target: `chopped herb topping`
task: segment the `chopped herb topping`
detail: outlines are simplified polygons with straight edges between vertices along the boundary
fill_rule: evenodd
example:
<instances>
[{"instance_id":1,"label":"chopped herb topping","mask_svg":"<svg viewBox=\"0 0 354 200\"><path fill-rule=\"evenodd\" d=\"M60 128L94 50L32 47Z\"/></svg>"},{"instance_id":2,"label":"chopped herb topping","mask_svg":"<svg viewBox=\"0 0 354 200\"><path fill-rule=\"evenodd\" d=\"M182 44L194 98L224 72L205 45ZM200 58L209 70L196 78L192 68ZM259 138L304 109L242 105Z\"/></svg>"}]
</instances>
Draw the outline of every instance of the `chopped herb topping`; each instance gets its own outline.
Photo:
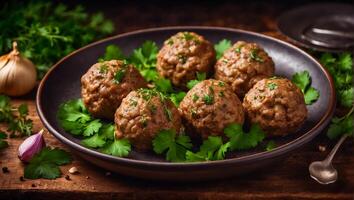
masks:
<instances>
[{"instance_id":1,"label":"chopped herb topping","mask_svg":"<svg viewBox=\"0 0 354 200\"><path fill-rule=\"evenodd\" d=\"M199 98L199 96L195 94L193 94L193 99L192 97L193 102L196 102Z\"/></svg>"},{"instance_id":2,"label":"chopped herb topping","mask_svg":"<svg viewBox=\"0 0 354 200\"><path fill-rule=\"evenodd\" d=\"M142 116L142 117L140 121L143 126L143 127L147 127L148 123L147 118L146 120L145 116Z\"/></svg>"},{"instance_id":3,"label":"chopped herb topping","mask_svg":"<svg viewBox=\"0 0 354 200\"><path fill-rule=\"evenodd\" d=\"M244 45L242 44L240 45L239 46L235 48L235 52L237 53L241 53L241 49L242 49Z\"/></svg>"},{"instance_id":4,"label":"chopped herb topping","mask_svg":"<svg viewBox=\"0 0 354 200\"><path fill-rule=\"evenodd\" d=\"M174 43L172 39L169 39L167 42L168 45L173 45Z\"/></svg>"},{"instance_id":5,"label":"chopped herb topping","mask_svg":"<svg viewBox=\"0 0 354 200\"><path fill-rule=\"evenodd\" d=\"M209 105L213 104L214 98L212 95L205 95L203 98L203 102L204 100L205 104Z\"/></svg>"},{"instance_id":6,"label":"chopped herb topping","mask_svg":"<svg viewBox=\"0 0 354 200\"><path fill-rule=\"evenodd\" d=\"M183 55L178 55L178 57L179 61L183 64L185 64L187 60L187 57Z\"/></svg>"},{"instance_id":7,"label":"chopped herb topping","mask_svg":"<svg viewBox=\"0 0 354 200\"><path fill-rule=\"evenodd\" d=\"M205 103L205 104L209 105L213 104L214 100L214 91L212 87L210 85L209 90L209 94L204 95L203 100Z\"/></svg>"},{"instance_id":8,"label":"chopped herb topping","mask_svg":"<svg viewBox=\"0 0 354 200\"><path fill-rule=\"evenodd\" d=\"M224 58L223 60L222 58L222 62L226 64L227 64L229 60Z\"/></svg>"},{"instance_id":9,"label":"chopped herb topping","mask_svg":"<svg viewBox=\"0 0 354 200\"><path fill-rule=\"evenodd\" d=\"M136 107L138 103L136 100L132 99L130 101L130 106L132 106Z\"/></svg>"},{"instance_id":10,"label":"chopped herb topping","mask_svg":"<svg viewBox=\"0 0 354 200\"><path fill-rule=\"evenodd\" d=\"M164 109L165 114L169 121L172 121L172 114L170 110L165 106Z\"/></svg>"},{"instance_id":11,"label":"chopped herb topping","mask_svg":"<svg viewBox=\"0 0 354 200\"><path fill-rule=\"evenodd\" d=\"M121 69L117 71L114 76L114 82L118 84L121 82L124 77L126 71L125 69Z\"/></svg>"},{"instance_id":12,"label":"chopped herb topping","mask_svg":"<svg viewBox=\"0 0 354 200\"><path fill-rule=\"evenodd\" d=\"M155 113L157 109L156 105L152 104L151 105L150 103L149 108L152 113Z\"/></svg>"},{"instance_id":13,"label":"chopped herb topping","mask_svg":"<svg viewBox=\"0 0 354 200\"><path fill-rule=\"evenodd\" d=\"M267 87L271 90L273 90L277 88L278 87L276 83L271 82L267 84Z\"/></svg>"},{"instance_id":14,"label":"chopped herb topping","mask_svg":"<svg viewBox=\"0 0 354 200\"><path fill-rule=\"evenodd\" d=\"M222 87L225 86L225 83L221 81L219 81L218 84L218 86Z\"/></svg>"},{"instance_id":15,"label":"chopped herb topping","mask_svg":"<svg viewBox=\"0 0 354 200\"><path fill-rule=\"evenodd\" d=\"M264 62L264 61L261 57L260 58L258 54L259 50L260 49L252 49L250 55L251 59L256 61L259 62Z\"/></svg>"},{"instance_id":16,"label":"chopped herb topping","mask_svg":"<svg viewBox=\"0 0 354 200\"><path fill-rule=\"evenodd\" d=\"M220 91L219 94L220 97L224 97L224 91Z\"/></svg>"},{"instance_id":17,"label":"chopped herb topping","mask_svg":"<svg viewBox=\"0 0 354 200\"><path fill-rule=\"evenodd\" d=\"M163 95L157 91L153 89L152 89L141 88L136 91L141 95L144 100L149 101L150 101L152 97L156 96L160 96L161 99L165 99L161 97L163 96Z\"/></svg>"},{"instance_id":18,"label":"chopped herb topping","mask_svg":"<svg viewBox=\"0 0 354 200\"><path fill-rule=\"evenodd\" d=\"M108 66L104 64L103 64L100 66L99 73L104 74L106 74L108 70Z\"/></svg>"},{"instance_id":19,"label":"chopped herb topping","mask_svg":"<svg viewBox=\"0 0 354 200\"><path fill-rule=\"evenodd\" d=\"M197 112L194 108L190 110L192 118L197 118Z\"/></svg>"}]
</instances>

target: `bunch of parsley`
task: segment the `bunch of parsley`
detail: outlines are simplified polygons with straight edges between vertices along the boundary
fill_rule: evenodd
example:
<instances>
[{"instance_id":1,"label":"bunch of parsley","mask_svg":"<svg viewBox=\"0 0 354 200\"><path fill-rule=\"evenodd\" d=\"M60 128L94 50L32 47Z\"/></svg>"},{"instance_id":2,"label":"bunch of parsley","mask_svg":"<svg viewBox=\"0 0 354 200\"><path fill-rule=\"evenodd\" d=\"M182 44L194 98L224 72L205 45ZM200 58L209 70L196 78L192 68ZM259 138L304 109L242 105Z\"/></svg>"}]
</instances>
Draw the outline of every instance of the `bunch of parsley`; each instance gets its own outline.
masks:
<instances>
[{"instance_id":1,"label":"bunch of parsley","mask_svg":"<svg viewBox=\"0 0 354 200\"><path fill-rule=\"evenodd\" d=\"M11 132L11 137L20 136L30 136L32 133L32 126L33 126L32 122L33 121L28 118L28 108L27 104L22 104L18 107L13 107L10 102L10 98L4 95L0 95L0 123L3 122L8 124L8 129L7 131Z\"/></svg>"},{"instance_id":2,"label":"bunch of parsley","mask_svg":"<svg viewBox=\"0 0 354 200\"><path fill-rule=\"evenodd\" d=\"M332 76L334 81L337 94L338 98L337 98L341 105L348 107L353 107L354 98L353 75L353 61L351 53L332 54L328 53L325 53L320 56L320 61L328 70Z\"/></svg>"},{"instance_id":3,"label":"bunch of parsley","mask_svg":"<svg viewBox=\"0 0 354 200\"><path fill-rule=\"evenodd\" d=\"M66 131L76 136L82 137L81 143L85 146L98 149L105 154L109 154L115 156L123 157L128 156L131 150L131 146L128 140L124 139L120 140L114 138L114 125L111 123L106 123L99 119L95 119L90 115L88 111L85 107L81 99L76 99L64 103L59 107L58 114L58 118L62 128Z\"/></svg>"},{"instance_id":4,"label":"bunch of parsley","mask_svg":"<svg viewBox=\"0 0 354 200\"><path fill-rule=\"evenodd\" d=\"M51 66L61 58L74 50L87 44L96 39L101 38L113 32L114 28L112 22L105 19L102 13L96 13L91 15L85 12L83 6L78 6L73 9L68 9L64 4L54 4L49 1L37 1L33 0L25 3L20 1L9 1L4 4L0 11L0 19L0 55L4 54L12 50L12 41L17 41L20 50L23 55L33 61L37 68L40 79Z\"/></svg>"}]
</instances>

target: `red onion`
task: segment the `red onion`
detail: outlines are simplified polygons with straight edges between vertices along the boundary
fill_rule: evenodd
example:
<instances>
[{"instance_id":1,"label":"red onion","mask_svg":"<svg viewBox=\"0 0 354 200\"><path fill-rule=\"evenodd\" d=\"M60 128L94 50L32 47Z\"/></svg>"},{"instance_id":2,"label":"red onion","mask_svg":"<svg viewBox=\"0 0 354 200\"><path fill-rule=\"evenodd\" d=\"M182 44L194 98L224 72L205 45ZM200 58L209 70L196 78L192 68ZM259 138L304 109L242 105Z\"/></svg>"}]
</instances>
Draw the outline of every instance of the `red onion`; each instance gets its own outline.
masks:
<instances>
[{"instance_id":1,"label":"red onion","mask_svg":"<svg viewBox=\"0 0 354 200\"><path fill-rule=\"evenodd\" d=\"M44 129L43 131L43 129L38 133L33 135L24 140L22 144L19 147L18 152L18 156L21 161L25 162L29 162L36 153L40 152L43 147L45 147L45 142L43 136Z\"/></svg>"}]
</instances>

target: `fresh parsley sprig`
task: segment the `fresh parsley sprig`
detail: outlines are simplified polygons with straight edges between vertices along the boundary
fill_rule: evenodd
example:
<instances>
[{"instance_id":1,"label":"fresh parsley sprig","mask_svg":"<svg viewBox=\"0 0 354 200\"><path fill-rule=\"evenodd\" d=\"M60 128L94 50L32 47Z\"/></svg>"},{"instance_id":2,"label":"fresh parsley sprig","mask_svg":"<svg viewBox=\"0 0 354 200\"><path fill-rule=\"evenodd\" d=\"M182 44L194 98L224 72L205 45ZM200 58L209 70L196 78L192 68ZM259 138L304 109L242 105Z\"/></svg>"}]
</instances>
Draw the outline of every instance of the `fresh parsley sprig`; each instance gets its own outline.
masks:
<instances>
[{"instance_id":1,"label":"fresh parsley sprig","mask_svg":"<svg viewBox=\"0 0 354 200\"><path fill-rule=\"evenodd\" d=\"M218 42L218 43L214 45L214 48L216 52L216 59L217 59L221 58L225 50L229 49L232 45L230 40L224 39Z\"/></svg>"},{"instance_id":2,"label":"fresh parsley sprig","mask_svg":"<svg viewBox=\"0 0 354 200\"><path fill-rule=\"evenodd\" d=\"M258 124L252 124L248 133L244 131L242 125L234 123L232 123L225 127L224 131L225 135L229 138L230 146L230 150L244 150L256 147L259 143L263 141L265 137L265 134Z\"/></svg>"},{"instance_id":3,"label":"fresh parsley sprig","mask_svg":"<svg viewBox=\"0 0 354 200\"><path fill-rule=\"evenodd\" d=\"M186 151L192 147L191 140L188 136L184 135L176 135L176 131L171 129L172 130L161 130L157 135L152 142L153 146L153 149L155 153L160 154L166 153L166 160L174 162L182 162L186 160Z\"/></svg>"},{"instance_id":4,"label":"fresh parsley sprig","mask_svg":"<svg viewBox=\"0 0 354 200\"><path fill-rule=\"evenodd\" d=\"M354 97L353 74L353 61L352 54L348 53L333 54L329 53L323 53L320 57L320 61L328 70L333 77L337 95L339 103L346 107L352 107L354 102Z\"/></svg>"},{"instance_id":5,"label":"fresh parsley sprig","mask_svg":"<svg viewBox=\"0 0 354 200\"><path fill-rule=\"evenodd\" d=\"M7 134L3 132L0 132L0 149L2 149L8 147L8 142L3 139L6 139L7 138Z\"/></svg>"},{"instance_id":6,"label":"fresh parsley sprig","mask_svg":"<svg viewBox=\"0 0 354 200\"><path fill-rule=\"evenodd\" d=\"M186 161L191 162L209 161L218 160L223 160L225 156L225 155L228 150L230 146L230 142L223 143L222 138L223 137L217 136L209 136L207 140L204 140L198 152L195 153L191 151L187 151L186 154Z\"/></svg>"},{"instance_id":7,"label":"fresh parsley sprig","mask_svg":"<svg viewBox=\"0 0 354 200\"><path fill-rule=\"evenodd\" d=\"M310 105L317 101L318 97L319 99L320 94L318 90L311 86L311 79L310 75L308 71L303 71L301 72L295 73L292 77L292 82L298 86L301 90L304 95L305 103L308 105Z\"/></svg>"},{"instance_id":8,"label":"fresh parsley sprig","mask_svg":"<svg viewBox=\"0 0 354 200\"><path fill-rule=\"evenodd\" d=\"M71 162L72 158L69 153L65 151L58 148L54 148L54 149L47 147L45 147L30 160L29 164L25 166L24 173L24 177L30 179L39 179L37 178L54 179L60 177L61 173L59 166L67 164Z\"/></svg>"},{"instance_id":9,"label":"fresh parsley sprig","mask_svg":"<svg viewBox=\"0 0 354 200\"><path fill-rule=\"evenodd\" d=\"M6 1L0 10L0 19L7 19L0 21L0 29L2 30L0 36L0 55L7 53L12 49L12 42L16 40L23 55L33 61L37 68L40 79L52 65L60 59L74 50L87 44L97 39L112 33L114 29L113 23L105 19L102 13L89 14L84 10L83 6L78 6L70 10L65 4L55 4L50 1Z\"/></svg>"},{"instance_id":10,"label":"fresh parsley sprig","mask_svg":"<svg viewBox=\"0 0 354 200\"><path fill-rule=\"evenodd\" d=\"M343 135L343 134L347 134L351 136L353 136L354 134L354 128L353 130L354 122L354 118L353 114L354 108L353 106L350 111L344 116L339 118L340 117L334 117L331 122L331 123L327 132L327 136L331 139L335 139Z\"/></svg>"},{"instance_id":11,"label":"fresh parsley sprig","mask_svg":"<svg viewBox=\"0 0 354 200\"><path fill-rule=\"evenodd\" d=\"M32 134L32 120L28 118L28 108L27 104L22 104L18 107L13 107L10 102L10 98L4 95L0 95L0 122L4 122L8 124L8 129L7 131L11 132L11 137L22 136L28 136Z\"/></svg>"},{"instance_id":12,"label":"fresh parsley sprig","mask_svg":"<svg viewBox=\"0 0 354 200\"><path fill-rule=\"evenodd\" d=\"M81 144L87 147L97 149L104 153L111 155L120 157L124 157L128 156L131 150L131 146L128 140L124 139L114 139L114 125L111 123L107 123L102 121L98 119L93 118L85 107L81 99L77 99L75 100L71 100L60 105L58 112L58 118L60 123L64 130L76 136L82 136Z\"/></svg>"}]
</instances>

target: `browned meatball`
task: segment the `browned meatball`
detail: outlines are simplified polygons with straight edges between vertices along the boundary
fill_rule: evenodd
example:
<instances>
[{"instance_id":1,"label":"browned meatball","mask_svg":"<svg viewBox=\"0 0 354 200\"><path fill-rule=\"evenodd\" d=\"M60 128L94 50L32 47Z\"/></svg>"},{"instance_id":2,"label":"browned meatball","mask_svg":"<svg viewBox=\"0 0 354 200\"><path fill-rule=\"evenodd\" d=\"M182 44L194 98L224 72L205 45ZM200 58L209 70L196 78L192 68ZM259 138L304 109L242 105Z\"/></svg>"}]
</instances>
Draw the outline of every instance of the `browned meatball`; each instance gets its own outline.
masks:
<instances>
[{"instance_id":1,"label":"browned meatball","mask_svg":"<svg viewBox=\"0 0 354 200\"><path fill-rule=\"evenodd\" d=\"M229 123L236 123L243 124L244 120L244 112L239 98L235 95L230 86L221 81L210 79L201 82L194 86L187 94L180 104L179 108L183 117L194 129L197 132L204 138L212 135L215 136L223 134L223 130Z\"/></svg>"},{"instance_id":2,"label":"browned meatball","mask_svg":"<svg viewBox=\"0 0 354 200\"><path fill-rule=\"evenodd\" d=\"M264 79L256 83L252 89L246 94L243 102L243 106L249 119L253 123L258 123L268 136L284 136L297 130L307 118L307 110L302 92L298 87L289 80L284 78L270 78L268 79Z\"/></svg>"},{"instance_id":3,"label":"browned meatball","mask_svg":"<svg viewBox=\"0 0 354 200\"><path fill-rule=\"evenodd\" d=\"M226 50L221 58L217 62L215 66L215 78L223 81L229 84L237 95L242 99L245 94L255 83L264 78L271 77L274 73L274 64L272 60L264 50L258 45L254 43L247 43L243 41L239 41L233 45L230 49Z\"/></svg>"},{"instance_id":4,"label":"browned meatball","mask_svg":"<svg viewBox=\"0 0 354 200\"><path fill-rule=\"evenodd\" d=\"M83 101L86 107L93 116L100 118L113 119L115 111L121 103L122 99L131 91L142 87L146 87L147 84L144 79L140 74L138 70L131 65L127 65L122 61L116 60L112 60L94 64L87 72L87 73L82 76L81 81L82 86L81 93Z\"/></svg>"},{"instance_id":5,"label":"browned meatball","mask_svg":"<svg viewBox=\"0 0 354 200\"><path fill-rule=\"evenodd\" d=\"M212 44L201 36L195 33L191 32L179 32L164 42L164 45L157 55L157 70L161 76L170 79L173 84L174 85L180 88L185 88L186 83L190 80L196 79L196 72L210 74L213 69L216 59L216 54Z\"/></svg>"},{"instance_id":6,"label":"browned meatball","mask_svg":"<svg viewBox=\"0 0 354 200\"><path fill-rule=\"evenodd\" d=\"M130 92L123 100L122 103L116 111L115 116L116 131L115 133L117 138L127 138L137 150L145 151L152 149L152 141L158 132L161 130L175 129L178 134L181 130L181 118L177 109L171 101L155 90L149 89L139 89L139 90Z\"/></svg>"}]
</instances>

